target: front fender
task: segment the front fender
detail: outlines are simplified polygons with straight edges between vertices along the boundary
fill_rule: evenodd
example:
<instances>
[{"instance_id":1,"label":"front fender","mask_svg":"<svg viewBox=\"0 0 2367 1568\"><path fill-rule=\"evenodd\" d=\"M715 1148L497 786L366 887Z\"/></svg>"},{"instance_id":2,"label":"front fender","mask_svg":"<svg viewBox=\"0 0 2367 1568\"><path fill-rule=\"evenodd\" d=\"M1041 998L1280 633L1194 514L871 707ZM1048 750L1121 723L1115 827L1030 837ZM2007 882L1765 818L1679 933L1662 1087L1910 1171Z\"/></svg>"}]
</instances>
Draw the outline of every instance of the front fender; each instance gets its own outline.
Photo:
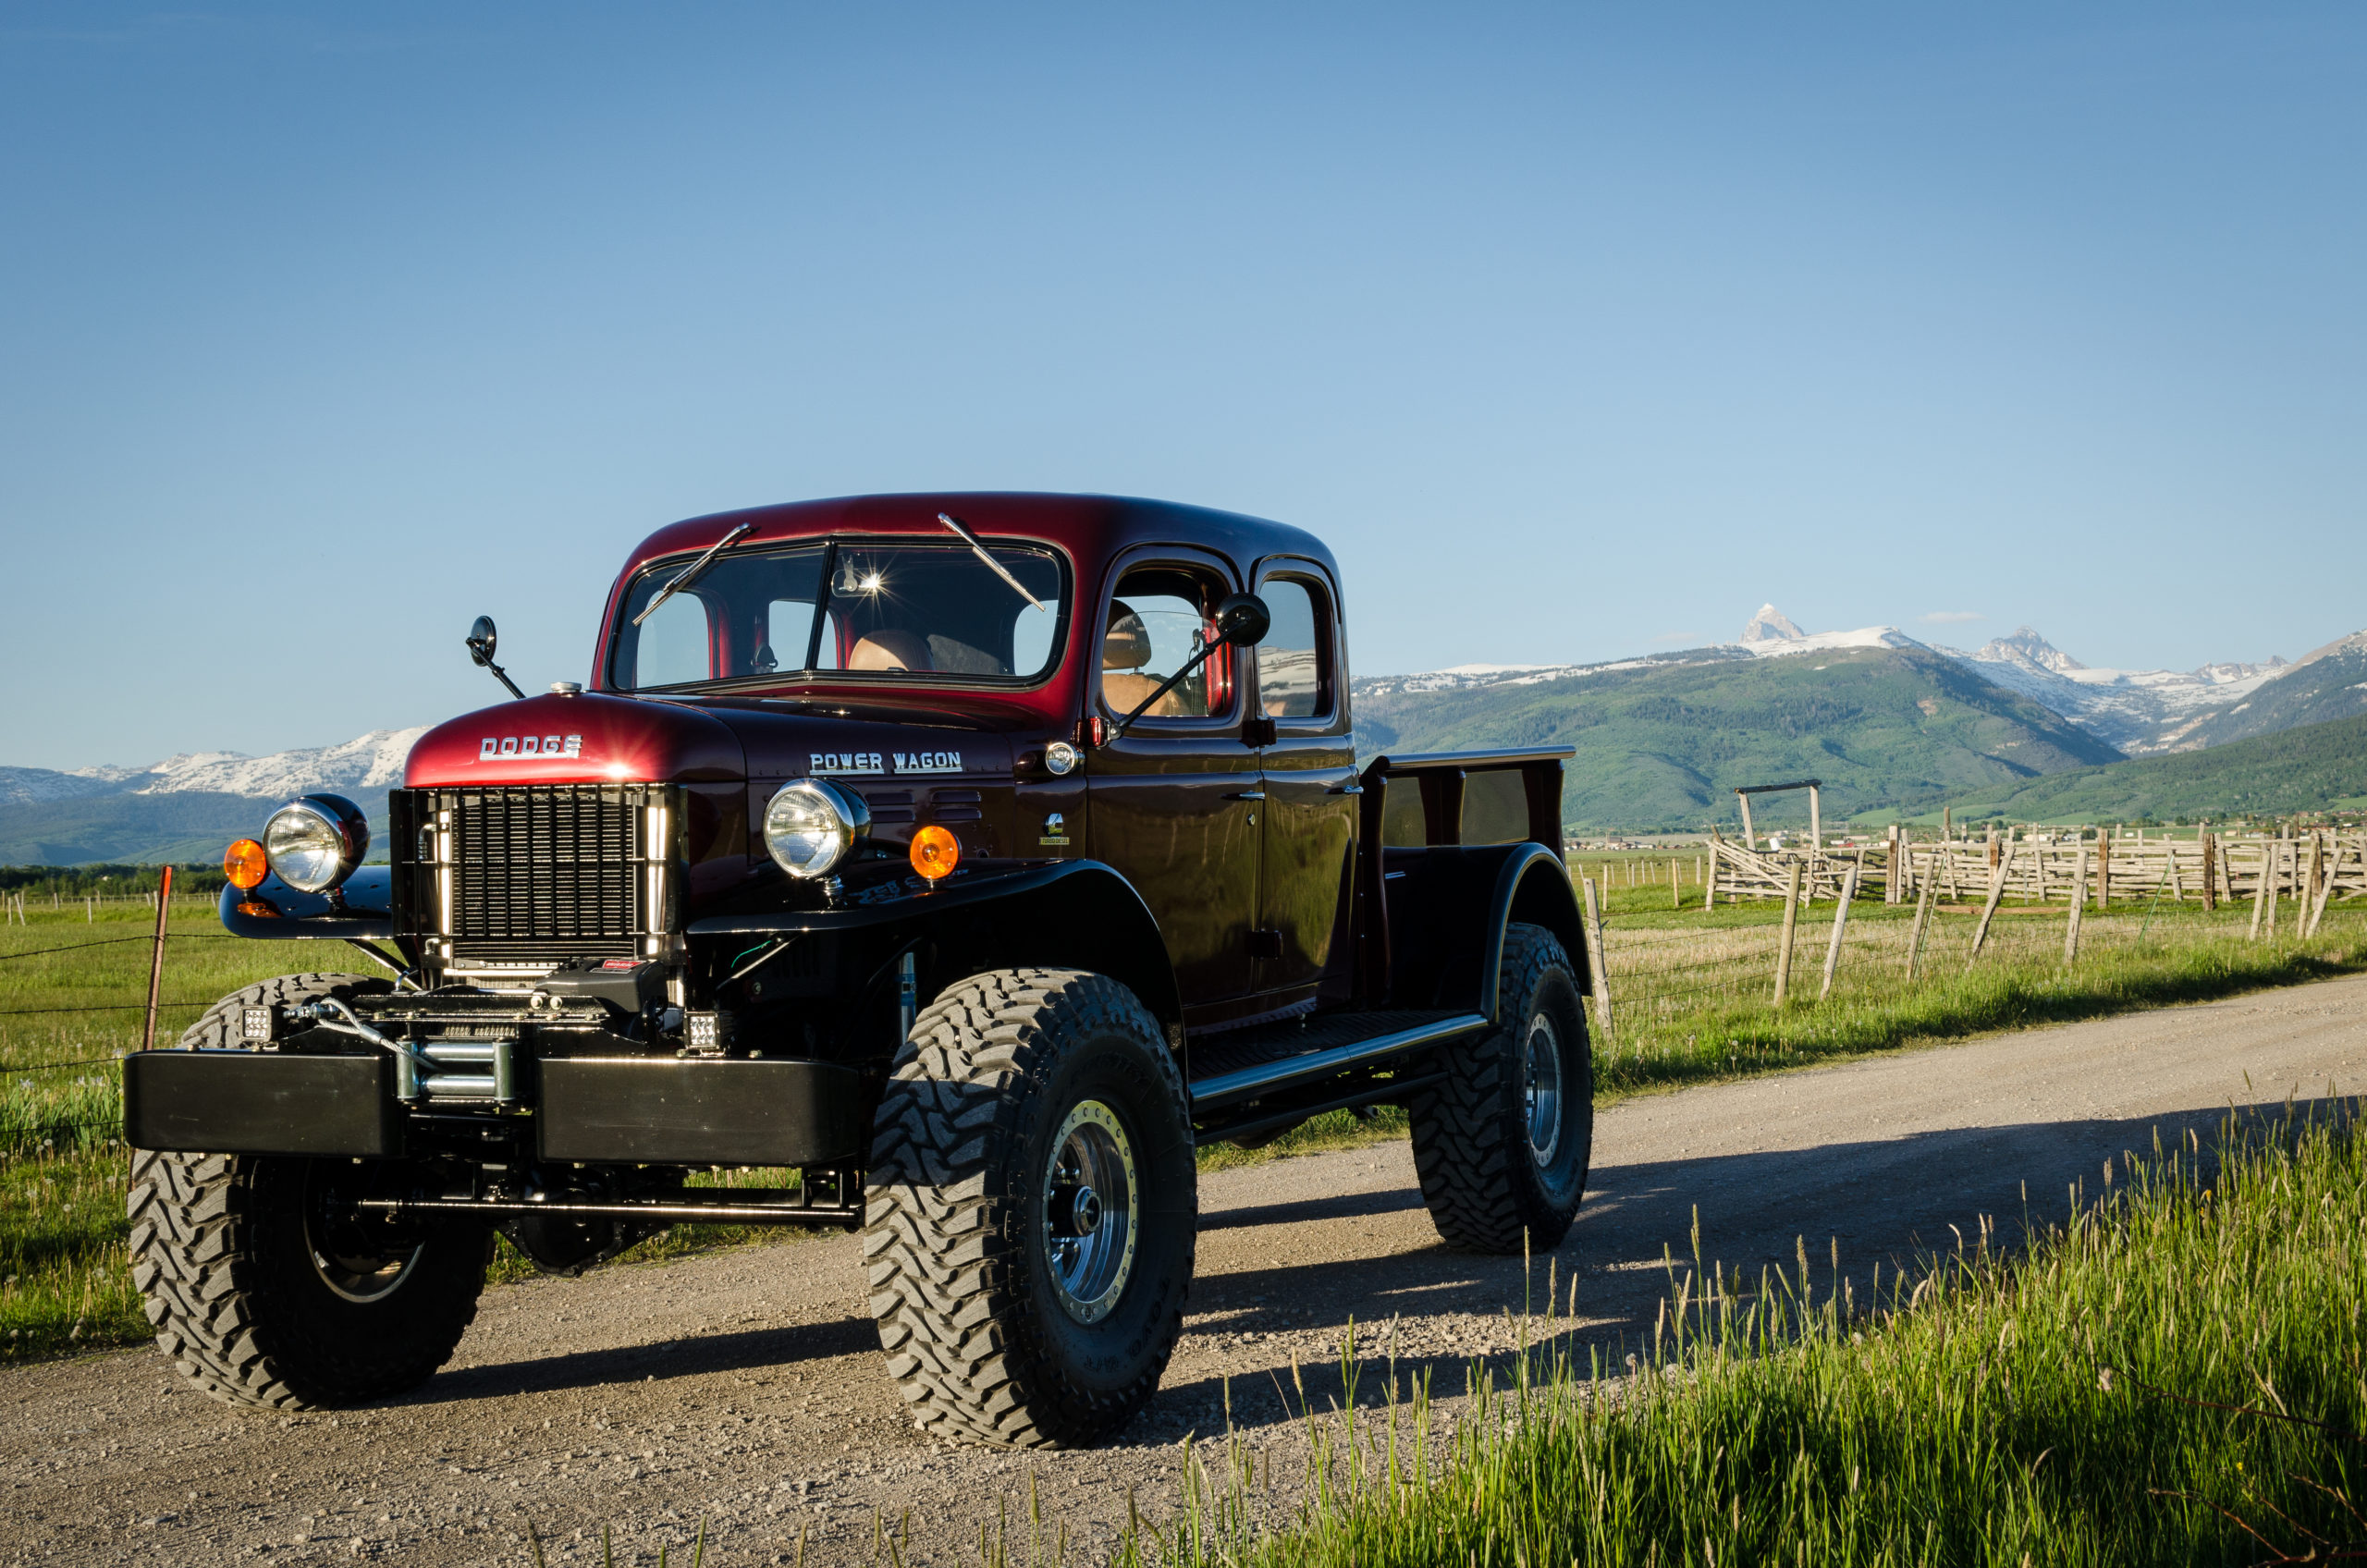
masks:
<instances>
[{"instance_id":1,"label":"front fender","mask_svg":"<svg viewBox=\"0 0 2367 1568\"><path fill-rule=\"evenodd\" d=\"M856 901L832 908L734 913L694 920L686 928L690 937L837 932L852 939L844 945L857 952L927 947L933 989L985 969L1021 967L1075 968L1107 975L1127 986L1161 1023L1181 1026L1181 997L1157 922L1137 890L1110 865L1088 859L982 865L933 888L914 878L866 890L877 901Z\"/></svg>"},{"instance_id":2,"label":"front fender","mask_svg":"<svg viewBox=\"0 0 2367 1568\"><path fill-rule=\"evenodd\" d=\"M222 925L235 936L276 940L304 939L362 940L393 937L391 909L391 866L361 866L332 894L301 892L271 875L251 890L225 886L218 909Z\"/></svg>"}]
</instances>

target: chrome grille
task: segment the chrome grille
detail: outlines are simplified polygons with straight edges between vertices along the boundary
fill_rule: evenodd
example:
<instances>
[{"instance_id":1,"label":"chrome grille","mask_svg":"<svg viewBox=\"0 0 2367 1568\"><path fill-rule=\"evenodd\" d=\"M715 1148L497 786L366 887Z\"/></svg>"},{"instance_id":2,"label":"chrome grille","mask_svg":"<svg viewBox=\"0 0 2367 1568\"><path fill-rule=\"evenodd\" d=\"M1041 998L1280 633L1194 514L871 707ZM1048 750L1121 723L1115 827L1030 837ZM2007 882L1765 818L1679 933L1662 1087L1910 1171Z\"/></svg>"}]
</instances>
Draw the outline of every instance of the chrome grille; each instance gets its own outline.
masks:
<instances>
[{"instance_id":1,"label":"chrome grille","mask_svg":"<svg viewBox=\"0 0 2367 1568\"><path fill-rule=\"evenodd\" d=\"M415 790L417 887L434 904L426 925L450 939L456 962L535 962L559 956L634 955L645 937L667 928L668 827L674 818L668 790L650 785L525 785Z\"/></svg>"}]
</instances>

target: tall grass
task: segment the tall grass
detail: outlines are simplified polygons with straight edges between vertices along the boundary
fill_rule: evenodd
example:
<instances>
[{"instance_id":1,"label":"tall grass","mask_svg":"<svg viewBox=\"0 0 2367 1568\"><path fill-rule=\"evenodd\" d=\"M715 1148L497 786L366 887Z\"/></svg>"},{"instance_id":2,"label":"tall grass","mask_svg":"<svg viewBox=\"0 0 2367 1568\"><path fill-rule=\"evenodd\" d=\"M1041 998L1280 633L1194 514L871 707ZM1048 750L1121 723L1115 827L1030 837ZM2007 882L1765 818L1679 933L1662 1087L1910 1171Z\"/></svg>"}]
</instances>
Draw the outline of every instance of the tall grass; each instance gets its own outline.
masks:
<instances>
[{"instance_id":1,"label":"tall grass","mask_svg":"<svg viewBox=\"0 0 2367 1568\"><path fill-rule=\"evenodd\" d=\"M1308 1500L1287 1529L1260 1533L1269 1504L1237 1439L1190 1464L1179 1522L1132 1538L1124 1561L1300 1568L1444 1564L2162 1564L2325 1562L2367 1556L2360 1486L2367 1453L2367 1150L2349 1105L2269 1126L2228 1126L2210 1157L2197 1142L2105 1167L2103 1194L2008 1261L1981 1238L1855 1300L1802 1251L1795 1270L1744 1283L1700 1256L1671 1267L1671 1303L1653 1336L1617 1366L1575 1364L1549 1311L1508 1381L1477 1376L1476 1403L1450 1439L1440 1439L1425 1395L1381 1365L1363 1368L1382 1399L1305 1415L1312 1461Z\"/></svg>"}]
</instances>

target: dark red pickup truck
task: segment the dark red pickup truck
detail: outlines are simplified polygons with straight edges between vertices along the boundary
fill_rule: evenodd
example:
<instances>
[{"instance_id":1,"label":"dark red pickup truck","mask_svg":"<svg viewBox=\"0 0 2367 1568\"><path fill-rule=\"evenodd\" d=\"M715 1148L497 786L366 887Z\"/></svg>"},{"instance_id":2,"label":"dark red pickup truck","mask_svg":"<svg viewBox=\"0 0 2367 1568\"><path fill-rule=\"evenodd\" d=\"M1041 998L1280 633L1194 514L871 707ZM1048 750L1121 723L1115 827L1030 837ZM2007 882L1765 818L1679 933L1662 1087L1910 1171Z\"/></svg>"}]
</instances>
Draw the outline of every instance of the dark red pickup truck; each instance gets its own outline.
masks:
<instances>
[{"instance_id":1,"label":"dark red pickup truck","mask_svg":"<svg viewBox=\"0 0 2367 1568\"><path fill-rule=\"evenodd\" d=\"M288 1408L380 1399L431 1375L472 1320L496 1232L545 1269L574 1273L669 1225L701 1220L856 1229L889 1367L926 1431L1012 1444L1085 1443L1112 1433L1152 1396L1178 1334L1195 1262L1196 1145L1262 1141L1331 1109L1404 1105L1426 1202L1450 1244L1498 1253L1560 1243L1581 1199L1590 1153L1591 1092L1576 911L1559 845L1563 751L1363 755L1352 724L1343 594L1330 551L1303 531L1217 510L1095 496L879 496L752 509L672 524L635 549L612 588L590 678L445 723L420 741L389 802L381 865L361 812L334 795L296 800L231 850L221 918L236 934L350 941L386 973L294 974L226 997L178 1045L126 1062L135 1269L162 1345L200 1386L228 1402ZM470 650L515 692L483 619Z\"/></svg>"}]
</instances>

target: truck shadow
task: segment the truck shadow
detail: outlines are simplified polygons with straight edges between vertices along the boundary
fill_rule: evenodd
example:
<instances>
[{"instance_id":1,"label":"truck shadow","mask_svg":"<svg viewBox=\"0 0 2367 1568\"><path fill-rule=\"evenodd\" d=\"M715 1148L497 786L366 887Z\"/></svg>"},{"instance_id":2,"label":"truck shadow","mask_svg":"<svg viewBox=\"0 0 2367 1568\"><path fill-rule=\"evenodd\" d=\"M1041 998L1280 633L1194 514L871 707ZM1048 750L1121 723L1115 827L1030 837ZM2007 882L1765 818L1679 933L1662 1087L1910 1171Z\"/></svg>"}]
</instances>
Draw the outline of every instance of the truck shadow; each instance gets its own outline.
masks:
<instances>
[{"instance_id":1,"label":"truck shadow","mask_svg":"<svg viewBox=\"0 0 2367 1568\"><path fill-rule=\"evenodd\" d=\"M851 1316L827 1322L717 1333L533 1359L447 1368L411 1397L387 1402L388 1405L424 1404L583 1389L607 1384L668 1380L877 1353L879 1341L871 1317Z\"/></svg>"},{"instance_id":2,"label":"truck shadow","mask_svg":"<svg viewBox=\"0 0 2367 1568\"><path fill-rule=\"evenodd\" d=\"M1957 1247L2017 1251L2032 1228L2053 1227L2103 1195L2106 1161L2121 1181L2125 1156L2198 1145L2206 1170L2221 1123L2232 1113L2257 1126L2284 1117L2283 1100L2127 1120L2077 1120L1927 1132L1795 1150L1651 1160L1597 1168L1579 1219L1562 1247L1528 1259L1455 1254L1437 1243L1380 1256L1277 1264L1209 1276L1196 1283L1192 1311L1233 1365L1221 1373L1169 1383L1124 1439L1134 1443L1223 1430L1226 1394L1236 1428L1266 1427L1348 1398L1335 1347L1349 1319L1355 1321L1360 1404L1380 1400L1395 1324L1400 1395L1425 1376L1434 1395L1463 1394L1475 1360L1509 1371L1526 1303L1532 1345L1544 1338L1547 1292L1557 1298L1551 1337L1583 1368L1596 1356L1607 1375L1625 1372L1627 1354L1648 1346L1662 1301L1693 1273L1697 1223L1700 1261L1755 1289L1763 1270L1784 1274L1797 1291L1803 1252L1815 1301L1843 1291L1861 1312L1873 1306L1878 1268L1884 1297L1902 1271L1912 1277ZM1330 1224L1419 1209L1420 1194L1412 1188L1223 1209L1204 1217L1203 1229ZM1335 1349L1310 1358L1309 1329ZM1297 1240L1278 1234L1273 1255L1288 1256ZM1310 1233L1307 1249L1337 1253ZM1236 1336L1278 1336L1273 1347ZM1282 1348L1298 1348L1295 1369Z\"/></svg>"}]
</instances>

